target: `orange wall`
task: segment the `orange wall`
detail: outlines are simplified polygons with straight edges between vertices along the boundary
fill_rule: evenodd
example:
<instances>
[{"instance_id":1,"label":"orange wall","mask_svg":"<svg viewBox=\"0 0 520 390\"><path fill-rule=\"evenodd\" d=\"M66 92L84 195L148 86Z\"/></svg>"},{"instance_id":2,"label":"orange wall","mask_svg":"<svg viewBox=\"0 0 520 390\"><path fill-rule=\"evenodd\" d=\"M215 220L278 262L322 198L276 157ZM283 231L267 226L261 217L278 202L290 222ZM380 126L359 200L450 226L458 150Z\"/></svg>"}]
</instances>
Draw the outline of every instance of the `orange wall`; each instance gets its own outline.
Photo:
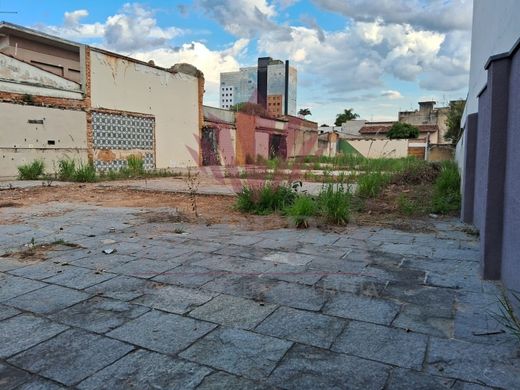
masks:
<instances>
[{"instance_id":1,"label":"orange wall","mask_svg":"<svg viewBox=\"0 0 520 390\"><path fill-rule=\"evenodd\" d=\"M241 112L237 112L236 117L236 127L237 131L236 138L236 158L235 163L238 165L242 165L246 164L246 159L248 155L254 160L256 159L255 146L255 136L256 118L255 116L246 114Z\"/></svg>"}]
</instances>

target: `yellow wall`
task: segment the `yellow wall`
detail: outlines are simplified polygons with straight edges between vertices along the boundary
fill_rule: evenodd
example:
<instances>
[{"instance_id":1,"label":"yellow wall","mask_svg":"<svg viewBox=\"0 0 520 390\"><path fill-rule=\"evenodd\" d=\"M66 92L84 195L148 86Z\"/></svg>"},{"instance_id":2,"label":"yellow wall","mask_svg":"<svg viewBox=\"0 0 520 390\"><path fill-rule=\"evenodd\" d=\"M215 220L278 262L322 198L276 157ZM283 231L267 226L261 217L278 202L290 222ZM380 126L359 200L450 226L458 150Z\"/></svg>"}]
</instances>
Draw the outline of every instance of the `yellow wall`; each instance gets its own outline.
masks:
<instances>
[{"instance_id":1,"label":"yellow wall","mask_svg":"<svg viewBox=\"0 0 520 390\"><path fill-rule=\"evenodd\" d=\"M199 110L198 81L197 77L181 73L173 74L169 72L96 51L92 49L91 54L91 104L93 109L102 108L155 115L156 167L161 168L198 165L199 147Z\"/></svg>"}]
</instances>

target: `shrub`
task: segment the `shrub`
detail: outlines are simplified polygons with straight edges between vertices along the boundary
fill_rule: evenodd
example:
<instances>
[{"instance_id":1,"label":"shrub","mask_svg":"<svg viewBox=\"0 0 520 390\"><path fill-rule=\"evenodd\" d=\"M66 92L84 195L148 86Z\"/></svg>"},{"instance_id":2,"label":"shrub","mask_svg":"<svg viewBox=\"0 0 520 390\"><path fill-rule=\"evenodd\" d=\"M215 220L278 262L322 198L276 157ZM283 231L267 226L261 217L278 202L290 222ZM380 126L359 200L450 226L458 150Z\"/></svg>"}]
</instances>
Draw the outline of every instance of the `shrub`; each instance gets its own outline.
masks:
<instances>
[{"instance_id":1,"label":"shrub","mask_svg":"<svg viewBox=\"0 0 520 390\"><path fill-rule=\"evenodd\" d=\"M297 197L292 205L286 209L286 213L291 219L295 224L297 228L308 228L309 224L308 222L310 217L316 215L317 211L317 205L316 201L312 198L306 195L301 195Z\"/></svg>"},{"instance_id":2,"label":"shrub","mask_svg":"<svg viewBox=\"0 0 520 390\"><path fill-rule=\"evenodd\" d=\"M59 170L58 173L58 178L61 180L74 180L76 168L76 165L74 160L66 159L62 159L64 160L59 160L58 165Z\"/></svg>"},{"instance_id":3,"label":"shrub","mask_svg":"<svg viewBox=\"0 0 520 390\"><path fill-rule=\"evenodd\" d=\"M382 191L386 185L389 181L389 175L379 172L373 172L359 176L358 175L357 184L357 192L358 196L366 198L374 198L378 196Z\"/></svg>"},{"instance_id":4,"label":"shrub","mask_svg":"<svg viewBox=\"0 0 520 390\"><path fill-rule=\"evenodd\" d=\"M333 185L335 184L328 184L323 187L319 195L318 200L320 213L325 219L329 223L340 225L344 225L349 222L350 212L350 205L351 197L349 193L344 190L344 186L341 184Z\"/></svg>"},{"instance_id":5,"label":"shrub","mask_svg":"<svg viewBox=\"0 0 520 390\"><path fill-rule=\"evenodd\" d=\"M19 174L19 179L24 180L35 180L42 176L44 172L44 162L41 160L34 160L32 163L23 165L17 167Z\"/></svg>"},{"instance_id":6,"label":"shrub","mask_svg":"<svg viewBox=\"0 0 520 390\"><path fill-rule=\"evenodd\" d=\"M263 215L270 214L270 213L283 210L293 203L296 195L288 185L280 185L269 183L267 183L262 186L256 187L243 187L241 191L238 195L236 206L239 211Z\"/></svg>"},{"instance_id":7,"label":"shrub","mask_svg":"<svg viewBox=\"0 0 520 390\"><path fill-rule=\"evenodd\" d=\"M432 205L432 211L441 214L447 214L454 213L460 210L461 199L460 190L460 177L458 167L454 161L446 161L441 165L441 169L439 175L434 184L434 189Z\"/></svg>"},{"instance_id":8,"label":"shrub","mask_svg":"<svg viewBox=\"0 0 520 390\"><path fill-rule=\"evenodd\" d=\"M418 138L419 134L418 128L410 124L401 122L395 122L386 135L390 139L401 139Z\"/></svg>"},{"instance_id":9,"label":"shrub","mask_svg":"<svg viewBox=\"0 0 520 390\"><path fill-rule=\"evenodd\" d=\"M94 166L91 164L81 164L80 166L76 168L76 170L74 174L74 180L78 182L95 182L96 180L96 172Z\"/></svg>"},{"instance_id":10,"label":"shrub","mask_svg":"<svg viewBox=\"0 0 520 390\"><path fill-rule=\"evenodd\" d=\"M127 162L128 168L131 174L135 176L144 174L144 161L141 156L133 155L129 155L127 158Z\"/></svg>"}]
</instances>

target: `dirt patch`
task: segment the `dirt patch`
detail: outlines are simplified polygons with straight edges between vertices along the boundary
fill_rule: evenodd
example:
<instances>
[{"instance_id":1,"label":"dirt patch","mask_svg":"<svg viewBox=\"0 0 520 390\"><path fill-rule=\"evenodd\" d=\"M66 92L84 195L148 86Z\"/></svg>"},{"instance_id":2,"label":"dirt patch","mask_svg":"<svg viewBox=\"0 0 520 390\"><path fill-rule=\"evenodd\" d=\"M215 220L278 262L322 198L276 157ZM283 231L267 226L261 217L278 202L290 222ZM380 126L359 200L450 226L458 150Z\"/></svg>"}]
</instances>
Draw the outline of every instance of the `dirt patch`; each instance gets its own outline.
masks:
<instances>
[{"instance_id":1,"label":"dirt patch","mask_svg":"<svg viewBox=\"0 0 520 390\"><path fill-rule=\"evenodd\" d=\"M69 250L72 248L82 248L78 244L61 241L56 242L47 244L40 244L36 245L32 244L28 244L25 248L19 251L13 252L9 252L2 255L0 257L5 258L14 258L22 261L33 262L44 261L48 259L47 255L48 251Z\"/></svg>"},{"instance_id":2,"label":"dirt patch","mask_svg":"<svg viewBox=\"0 0 520 390\"><path fill-rule=\"evenodd\" d=\"M14 202L0 202L0 208L18 207L22 206L21 205L21 204Z\"/></svg>"}]
</instances>

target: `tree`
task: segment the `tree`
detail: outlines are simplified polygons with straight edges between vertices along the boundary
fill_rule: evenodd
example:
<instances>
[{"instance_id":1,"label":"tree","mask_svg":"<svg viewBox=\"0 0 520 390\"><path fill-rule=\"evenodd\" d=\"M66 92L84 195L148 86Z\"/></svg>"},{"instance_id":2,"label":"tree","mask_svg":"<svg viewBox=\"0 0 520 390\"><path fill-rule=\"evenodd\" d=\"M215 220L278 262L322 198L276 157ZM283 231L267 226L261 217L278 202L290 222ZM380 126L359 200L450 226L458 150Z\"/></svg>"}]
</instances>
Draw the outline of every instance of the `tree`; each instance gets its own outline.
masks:
<instances>
[{"instance_id":1,"label":"tree","mask_svg":"<svg viewBox=\"0 0 520 390\"><path fill-rule=\"evenodd\" d=\"M329 127L329 125L327 124L323 124L319 127Z\"/></svg>"},{"instance_id":2,"label":"tree","mask_svg":"<svg viewBox=\"0 0 520 390\"><path fill-rule=\"evenodd\" d=\"M340 126L344 123L350 120L354 120L360 116L358 114L353 112L353 108L349 108L351 109L345 109L343 113L341 113L336 116L335 126Z\"/></svg>"},{"instance_id":3,"label":"tree","mask_svg":"<svg viewBox=\"0 0 520 390\"><path fill-rule=\"evenodd\" d=\"M450 101L450 108L447 115L446 122L447 130L444 136L444 140L450 140L453 145L457 144L462 134L460 124L466 101L464 100L459 100L455 101Z\"/></svg>"},{"instance_id":4,"label":"tree","mask_svg":"<svg viewBox=\"0 0 520 390\"><path fill-rule=\"evenodd\" d=\"M390 139L401 139L418 138L419 134L418 128L414 126L407 123L399 122L395 122L386 135Z\"/></svg>"},{"instance_id":5,"label":"tree","mask_svg":"<svg viewBox=\"0 0 520 390\"><path fill-rule=\"evenodd\" d=\"M298 115L300 115L304 117L309 115L313 115L312 114L309 108L303 108L299 110Z\"/></svg>"}]
</instances>

